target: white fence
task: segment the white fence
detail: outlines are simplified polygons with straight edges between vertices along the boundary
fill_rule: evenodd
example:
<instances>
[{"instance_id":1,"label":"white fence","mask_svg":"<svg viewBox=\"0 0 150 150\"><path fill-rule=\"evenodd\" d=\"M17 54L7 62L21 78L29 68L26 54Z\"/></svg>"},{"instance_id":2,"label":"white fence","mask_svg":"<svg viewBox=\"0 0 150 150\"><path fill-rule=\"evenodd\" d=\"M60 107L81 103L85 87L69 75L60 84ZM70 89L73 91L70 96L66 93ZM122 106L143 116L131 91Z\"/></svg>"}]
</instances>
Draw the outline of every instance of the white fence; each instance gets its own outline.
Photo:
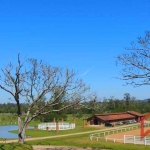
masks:
<instances>
[{"instance_id":1,"label":"white fence","mask_svg":"<svg viewBox=\"0 0 150 150\"><path fill-rule=\"evenodd\" d=\"M113 130L109 130L97 133L91 134L90 137L91 141L93 138L97 139L97 142L99 138L104 138L105 135L112 134L116 133L123 132L131 130L138 129L139 127L139 125L133 125L135 126L130 126L122 128L118 128Z\"/></svg>"},{"instance_id":2,"label":"white fence","mask_svg":"<svg viewBox=\"0 0 150 150\"><path fill-rule=\"evenodd\" d=\"M48 130L56 130L56 123L40 123L42 124L38 124L38 129L42 130L46 130L48 127ZM58 123L58 128L59 130L63 130L74 129L75 128L75 124L73 122L72 124L66 123Z\"/></svg>"},{"instance_id":3,"label":"white fence","mask_svg":"<svg viewBox=\"0 0 150 150\"><path fill-rule=\"evenodd\" d=\"M112 134L120 132L123 132L132 130L140 128L140 125L133 125L135 126L130 126L122 128L120 128L113 130L109 130L97 133L95 133L90 135L90 140L93 140L95 138L98 142L98 139L103 138L101 139L105 139L106 143L108 141L113 141L114 143L116 142L120 142L120 141L124 143L125 145L126 143L139 144L150 145L150 137L145 137L142 139L141 140L141 136L128 135L124 135L124 138L121 139L117 138L109 138L105 137L105 135ZM145 123L144 126L145 127L146 127L150 126L150 124L149 123Z\"/></svg>"},{"instance_id":4,"label":"white fence","mask_svg":"<svg viewBox=\"0 0 150 150\"><path fill-rule=\"evenodd\" d=\"M145 136L145 137L141 139L141 136L128 135L124 135L124 144L128 143L139 144L150 145L150 137Z\"/></svg>"}]
</instances>

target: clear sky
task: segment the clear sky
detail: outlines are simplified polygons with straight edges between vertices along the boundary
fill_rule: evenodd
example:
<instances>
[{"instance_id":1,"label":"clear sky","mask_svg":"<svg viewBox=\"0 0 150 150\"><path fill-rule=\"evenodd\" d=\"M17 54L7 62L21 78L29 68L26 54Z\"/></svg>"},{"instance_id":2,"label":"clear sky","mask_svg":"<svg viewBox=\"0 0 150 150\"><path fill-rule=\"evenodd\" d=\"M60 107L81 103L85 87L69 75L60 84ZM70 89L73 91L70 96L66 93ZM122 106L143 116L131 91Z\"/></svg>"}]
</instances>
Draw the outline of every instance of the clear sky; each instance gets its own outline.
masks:
<instances>
[{"instance_id":1,"label":"clear sky","mask_svg":"<svg viewBox=\"0 0 150 150\"><path fill-rule=\"evenodd\" d=\"M91 90L97 92L100 98L113 96L116 98L123 98L123 93L129 93L139 99L144 99L150 97L149 92L149 87L147 86L136 88L131 87L133 86L122 86L124 82L113 78L119 75L120 68L115 66L115 56L121 53L125 52L124 47L129 46L131 41L135 40L139 36L143 36L145 31L148 31L150 27L150 0L29 0L31 1L23 0L0 0L0 50L1 54L0 67L4 67L5 64L12 59L14 62L18 51L24 57L31 57L43 60L55 66L66 67L66 66L78 72L78 76L82 78L87 84L91 86ZM0 102L6 102L9 96L0 90Z\"/></svg>"}]
</instances>

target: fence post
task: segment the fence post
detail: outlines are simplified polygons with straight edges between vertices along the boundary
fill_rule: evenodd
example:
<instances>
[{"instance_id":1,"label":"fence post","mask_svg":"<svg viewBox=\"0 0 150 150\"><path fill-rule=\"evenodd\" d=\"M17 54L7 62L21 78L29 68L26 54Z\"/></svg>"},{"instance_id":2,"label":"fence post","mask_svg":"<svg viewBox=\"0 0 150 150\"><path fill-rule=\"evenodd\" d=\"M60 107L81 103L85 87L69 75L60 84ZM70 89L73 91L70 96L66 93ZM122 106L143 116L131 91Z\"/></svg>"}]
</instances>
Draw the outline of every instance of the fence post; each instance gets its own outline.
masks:
<instances>
[{"instance_id":1,"label":"fence post","mask_svg":"<svg viewBox=\"0 0 150 150\"><path fill-rule=\"evenodd\" d=\"M74 123L76 126L76 118L74 118Z\"/></svg>"},{"instance_id":2,"label":"fence post","mask_svg":"<svg viewBox=\"0 0 150 150\"><path fill-rule=\"evenodd\" d=\"M59 127L58 120L56 122L56 132L60 131L59 130Z\"/></svg>"},{"instance_id":3,"label":"fence post","mask_svg":"<svg viewBox=\"0 0 150 150\"><path fill-rule=\"evenodd\" d=\"M85 119L83 119L83 128L87 127L86 126L85 123Z\"/></svg>"},{"instance_id":4,"label":"fence post","mask_svg":"<svg viewBox=\"0 0 150 150\"><path fill-rule=\"evenodd\" d=\"M93 136L93 134L90 135L90 140L92 140Z\"/></svg>"},{"instance_id":5,"label":"fence post","mask_svg":"<svg viewBox=\"0 0 150 150\"><path fill-rule=\"evenodd\" d=\"M146 145L146 136L144 139L144 145Z\"/></svg>"},{"instance_id":6,"label":"fence post","mask_svg":"<svg viewBox=\"0 0 150 150\"><path fill-rule=\"evenodd\" d=\"M124 145L125 143L125 134L124 136Z\"/></svg>"},{"instance_id":7,"label":"fence post","mask_svg":"<svg viewBox=\"0 0 150 150\"><path fill-rule=\"evenodd\" d=\"M49 127L46 127L47 132L49 129Z\"/></svg>"},{"instance_id":8,"label":"fence post","mask_svg":"<svg viewBox=\"0 0 150 150\"><path fill-rule=\"evenodd\" d=\"M135 135L133 138L133 143L136 144L135 139Z\"/></svg>"},{"instance_id":9,"label":"fence post","mask_svg":"<svg viewBox=\"0 0 150 150\"><path fill-rule=\"evenodd\" d=\"M28 130L28 123L26 126L26 130Z\"/></svg>"},{"instance_id":10,"label":"fence post","mask_svg":"<svg viewBox=\"0 0 150 150\"><path fill-rule=\"evenodd\" d=\"M115 140L114 138L114 142L115 144Z\"/></svg>"},{"instance_id":11,"label":"fence post","mask_svg":"<svg viewBox=\"0 0 150 150\"><path fill-rule=\"evenodd\" d=\"M34 130L37 130L37 126L34 126Z\"/></svg>"}]
</instances>

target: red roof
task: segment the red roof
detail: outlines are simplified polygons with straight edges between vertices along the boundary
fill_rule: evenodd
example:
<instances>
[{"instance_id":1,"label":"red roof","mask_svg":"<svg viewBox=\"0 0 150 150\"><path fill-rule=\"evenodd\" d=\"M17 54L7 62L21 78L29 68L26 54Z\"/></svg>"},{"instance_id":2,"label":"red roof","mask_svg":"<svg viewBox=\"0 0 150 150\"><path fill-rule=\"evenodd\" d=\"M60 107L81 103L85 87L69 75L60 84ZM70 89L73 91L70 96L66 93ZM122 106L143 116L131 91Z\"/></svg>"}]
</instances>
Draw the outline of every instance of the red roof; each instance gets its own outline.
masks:
<instances>
[{"instance_id":1,"label":"red roof","mask_svg":"<svg viewBox=\"0 0 150 150\"><path fill-rule=\"evenodd\" d=\"M103 115L95 116L98 118L105 121L112 120L126 119L134 119L135 117L135 116L128 114L115 114L113 115Z\"/></svg>"},{"instance_id":2,"label":"red roof","mask_svg":"<svg viewBox=\"0 0 150 150\"><path fill-rule=\"evenodd\" d=\"M98 118L105 121L117 120L126 119L134 119L135 117L139 117L144 116L144 115L134 111L128 111L126 112L115 113L103 114L96 114L92 117L88 118L88 120L92 119L94 117Z\"/></svg>"},{"instance_id":3,"label":"red roof","mask_svg":"<svg viewBox=\"0 0 150 150\"><path fill-rule=\"evenodd\" d=\"M144 116L144 115L138 112L132 111L128 111L129 114L140 117Z\"/></svg>"}]
</instances>

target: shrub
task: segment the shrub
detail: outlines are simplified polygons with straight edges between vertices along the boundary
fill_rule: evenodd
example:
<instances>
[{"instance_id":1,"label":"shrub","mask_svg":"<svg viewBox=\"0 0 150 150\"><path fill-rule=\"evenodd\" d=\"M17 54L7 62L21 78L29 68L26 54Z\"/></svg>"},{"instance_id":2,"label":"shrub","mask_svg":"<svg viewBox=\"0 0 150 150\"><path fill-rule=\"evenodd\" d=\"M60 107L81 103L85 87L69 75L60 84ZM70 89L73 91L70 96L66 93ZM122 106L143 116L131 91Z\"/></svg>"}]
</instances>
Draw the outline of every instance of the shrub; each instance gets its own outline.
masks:
<instances>
[{"instance_id":1,"label":"shrub","mask_svg":"<svg viewBox=\"0 0 150 150\"><path fill-rule=\"evenodd\" d=\"M12 143L7 143L9 144L6 143L4 144L0 144L0 150L33 150L32 146L28 144L24 144Z\"/></svg>"}]
</instances>

